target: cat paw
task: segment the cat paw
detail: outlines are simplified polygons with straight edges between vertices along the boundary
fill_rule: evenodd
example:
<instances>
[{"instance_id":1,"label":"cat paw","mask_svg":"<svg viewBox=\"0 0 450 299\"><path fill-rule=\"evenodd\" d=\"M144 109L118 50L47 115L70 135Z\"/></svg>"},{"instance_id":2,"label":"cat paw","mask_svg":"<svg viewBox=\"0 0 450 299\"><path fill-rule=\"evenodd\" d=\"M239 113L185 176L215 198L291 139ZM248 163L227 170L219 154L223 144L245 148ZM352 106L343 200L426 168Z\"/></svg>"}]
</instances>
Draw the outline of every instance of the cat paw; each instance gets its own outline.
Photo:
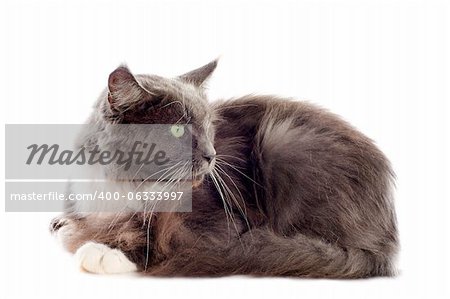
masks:
<instances>
[{"instance_id":1,"label":"cat paw","mask_svg":"<svg viewBox=\"0 0 450 299\"><path fill-rule=\"evenodd\" d=\"M75 254L76 261L82 270L92 273L101 274L116 274L133 272L137 271L136 265L129 260L124 254L123 252L117 249L113 249L103 244L92 242L88 242L78 249Z\"/></svg>"},{"instance_id":2,"label":"cat paw","mask_svg":"<svg viewBox=\"0 0 450 299\"><path fill-rule=\"evenodd\" d=\"M74 221L70 219L62 217L59 217L55 218L51 221L49 229L52 235L55 236L59 243L63 245L66 249L70 249L67 245L70 243L71 238L75 235L76 230L76 226Z\"/></svg>"}]
</instances>

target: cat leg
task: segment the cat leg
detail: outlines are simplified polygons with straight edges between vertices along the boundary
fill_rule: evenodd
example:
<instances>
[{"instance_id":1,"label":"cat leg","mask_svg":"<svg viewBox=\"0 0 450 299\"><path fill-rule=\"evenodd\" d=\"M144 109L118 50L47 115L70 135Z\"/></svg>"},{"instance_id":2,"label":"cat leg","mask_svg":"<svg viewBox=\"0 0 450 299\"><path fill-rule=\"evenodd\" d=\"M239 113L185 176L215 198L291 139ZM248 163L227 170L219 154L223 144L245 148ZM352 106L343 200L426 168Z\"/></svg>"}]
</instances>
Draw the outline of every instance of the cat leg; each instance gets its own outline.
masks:
<instances>
[{"instance_id":1,"label":"cat leg","mask_svg":"<svg viewBox=\"0 0 450 299\"><path fill-rule=\"evenodd\" d=\"M50 231L53 233L67 251L75 254L76 260L80 268L88 272L109 274L118 273L124 273L137 271L136 263L140 263L139 256L135 254L135 248L142 246L147 246L147 241L146 234L140 228L140 222L132 221L130 217L126 217L123 223L113 217L112 220L108 218L100 219L99 215L89 216L82 218L71 215L64 215L54 219L50 225ZM114 219L116 222L114 227L108 227ZM131 262L129 258L131 253Z\"/></svg>"},{"instance_id":2,"label":"cat leg","mask_svg":"<svg viewBox=\"0 0 450 299\"><path fill-rule=\"evenodd\" d=\"M129 260L121 250L117 249L113 249L103 244L92 242L87 242L76 251L75 256L77 262L81 269L88 272L99 274L116 274L133 272L137 271L136 265Z\"/></svg>"}]
</instances>

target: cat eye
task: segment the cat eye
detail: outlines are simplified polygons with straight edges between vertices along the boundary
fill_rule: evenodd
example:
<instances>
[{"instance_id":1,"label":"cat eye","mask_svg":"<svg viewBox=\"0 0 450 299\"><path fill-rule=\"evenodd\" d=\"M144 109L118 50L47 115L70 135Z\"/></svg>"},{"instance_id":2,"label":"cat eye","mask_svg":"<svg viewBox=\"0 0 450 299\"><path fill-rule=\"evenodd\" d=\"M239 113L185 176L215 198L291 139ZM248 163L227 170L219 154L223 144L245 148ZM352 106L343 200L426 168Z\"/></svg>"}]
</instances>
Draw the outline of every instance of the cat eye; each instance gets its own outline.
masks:
<instances>
[{"instance_id":1,"label":"cat eye","mask_svg":"<svg viewBox=\"0 0 450 299\"><path fill-rule=\"evenodd\" d=\"M174 137L179 138L183 136L185 131L183 125L172 125L170 130L172 134Z\"/></svg>"}]
</instances>

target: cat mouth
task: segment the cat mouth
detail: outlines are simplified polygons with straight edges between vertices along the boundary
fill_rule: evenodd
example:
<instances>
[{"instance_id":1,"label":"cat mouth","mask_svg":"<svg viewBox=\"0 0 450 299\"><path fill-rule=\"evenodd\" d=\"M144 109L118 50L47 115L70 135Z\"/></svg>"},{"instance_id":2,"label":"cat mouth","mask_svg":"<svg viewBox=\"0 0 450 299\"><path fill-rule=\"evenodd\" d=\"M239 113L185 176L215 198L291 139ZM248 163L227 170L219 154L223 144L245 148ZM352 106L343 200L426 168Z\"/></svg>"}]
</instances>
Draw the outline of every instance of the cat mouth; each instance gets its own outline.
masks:
<instances>
[{"instance_id":1,"label":"cat mouth","mask_svg":"<svg viewBox=\"0 0 450 299\"><path fill-rule=\"evenodd\" d=\"M195 188L199 187L202 183L204 179L204 175L202 173L201 175L193 176L192 181L192 187Z\"/></svg>"}]
</instances>

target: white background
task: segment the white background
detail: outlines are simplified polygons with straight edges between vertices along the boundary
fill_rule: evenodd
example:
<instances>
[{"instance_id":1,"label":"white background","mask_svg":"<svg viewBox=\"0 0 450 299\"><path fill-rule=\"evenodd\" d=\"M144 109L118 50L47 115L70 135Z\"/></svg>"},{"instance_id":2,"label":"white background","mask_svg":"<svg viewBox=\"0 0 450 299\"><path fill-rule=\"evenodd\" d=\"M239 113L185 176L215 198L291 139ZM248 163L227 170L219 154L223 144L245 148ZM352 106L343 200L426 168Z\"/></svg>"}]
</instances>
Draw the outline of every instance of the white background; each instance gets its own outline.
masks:
<instances>
[{"instance_id":1,"label":"white background","mask_svg":"<svg viewBox=\"0 0 450 299\"><path fill-rule=\"evenodd\" d=\"M0 10L0 51L1 55L0 82L1 114L4 123L83 123L112 70L124 61L135 73L154 73L166 76L174 76L199 66L220 55L220 64L209 85L210 99L243 95L249 93L269 93L307 99L338 113L376 141L391 160L398 176L397 207L402 247L399 263L400 274L397 278L344 281L232 277L220 279L163 279L126 276L98 276L80 273L69 256L53 241L46 229L53 214L13 213L1 212L1 249L3 277L0 286L5 297L86 298L96 297L121 298L232 298L239 296L262 298L307 298L320 297L353 298L443 298L449 275L449 135L449 7L445 1L228 1L216 3L209 1L127 1L110 3L106 1L75 1L71 3L52 1L3 1ZM4 140L4 126L0 138ZM0 155L5 156L2 145Z\"/></svg>"}]
</instances>

